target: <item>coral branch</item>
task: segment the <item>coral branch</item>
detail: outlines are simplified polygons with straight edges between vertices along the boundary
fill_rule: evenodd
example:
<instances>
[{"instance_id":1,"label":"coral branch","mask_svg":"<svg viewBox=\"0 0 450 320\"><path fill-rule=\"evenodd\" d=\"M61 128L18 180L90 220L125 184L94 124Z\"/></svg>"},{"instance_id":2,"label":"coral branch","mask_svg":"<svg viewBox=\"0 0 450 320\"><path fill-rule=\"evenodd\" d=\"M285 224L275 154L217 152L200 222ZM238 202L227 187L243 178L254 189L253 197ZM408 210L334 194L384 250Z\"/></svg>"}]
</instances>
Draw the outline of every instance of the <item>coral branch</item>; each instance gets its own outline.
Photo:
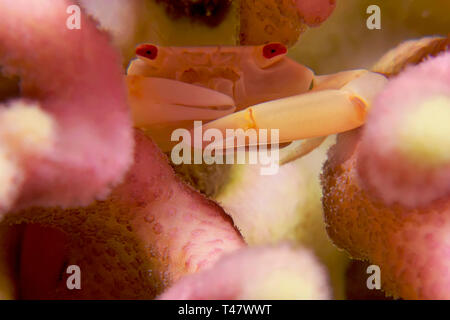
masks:
<instances>
[{"instance_id":1,"label":"coral branch","mask_svg":"<svg viewBox=\"0 0 450 320\"><path fill-rule=\"evenodd\" d=\"M399 203L403 205L412 207L425 205L429 202L450 194L450 52L409 69L391 81L387 88L377 98L361 140L361 150L358 156L358 171L362 179L363 184L373 193L381 197L386 204Z\"/></svg>"},{"instance_id":2,"label":"coral branch","mask_svg":"<svg viewBox=\"0 0 450 320\"><path fill-rule=\"evenodd\" d=\"M47 270L38 277L28 277L22 283L21 292L29 294L25 298L92 299L151 299L185 275L206 269L214 264L223 254L246 246L239 232L235 229L231 220L219 206L183 184L175 175L166 158L152 141L136 130L135 163L128 173L124 182L113 190L107 200L97 202L88 207L66 210L33 208L14 215L8 215L2 224L10 227L27 224L22 240L27 246L22 249L21 258L23 274L28 276L32 270ZM67 290L65 270L61 271L61 266L78 265L83 273L83 290ZM61 240L52 242L43 234L52 235ZM61 236L60 232L49 232L49 228L62 231L67 237ZM61 250L61 242L67 243L65 250Z\"/></svg>"},{"instance_id":3,"label":"coral branch","mask_svg":"<svg viewBox=\"0 0 450 320\"><path fill-rule=\"evenodd\" d=\"M449 255L450 233L450 163L448 157L448 117L450 90L450 53L445 53L408 70L392 81L378 97L366 127L339 136L337 144L330 150L329 159L325 165L322 180L324 195L323 201L328 233L337 246L345 249L355 258L368 260L381 268L382 289L390 295L407 299L450 299ZM445 123L440 122L442 118L447 119ZM429 137L424 144L423 137Z\"/></svg>"},{"instance_id":4,"label":"coral branch","mask_svg":"<svg viewBox=\"0 0 450 320\"><path fill-rule=\"evenodd\" d=\"M327 20L334 10L336 6L336 0L295 0L297 8L299 12L300 16L302 16L308 26L314 27L318 26L326 20Z\"/></svg>"},{"instance_id":5,"label":"coral branch","mask_svg":"<svg viewBox=\"0 0 450 320\"><path fill-rule=\"evenodd\" d=\"M225 300L234 299L238 300L245 299L259 299L263 300L274 299L322 300L331 298L331 292L325 270L309 251L302 249L295 250L287 246L271 247L247 248L225 256L212 268L196 274L185 277L160 296L160 299L181 300L187 299L192 300L207 300L211 299Z\"/></svg>"},{"instance_id":6,"label":"coral branch","mask_svg":"<svg viewBox=\"0 0 450 320\"><path fill-rule=\"evenodd\" d=\"M66 27L67 9L73 2L45 0L40 1L16 0L0 0L0 64L5 75L21 77L22 99L0 104L0 122L9 124L0 127L0 161L3 171L0 178L0 212L15 208L21 208L32 205L59 205L63 206L86 205L96 198L106 197L111 186L119 182L132 160L132 130L118 55L110 46L108 36L98 31L93 21L81 13L81 29L70 30ZM33 144L33 153L29 148Z\"/></svg>"}]
</instances>

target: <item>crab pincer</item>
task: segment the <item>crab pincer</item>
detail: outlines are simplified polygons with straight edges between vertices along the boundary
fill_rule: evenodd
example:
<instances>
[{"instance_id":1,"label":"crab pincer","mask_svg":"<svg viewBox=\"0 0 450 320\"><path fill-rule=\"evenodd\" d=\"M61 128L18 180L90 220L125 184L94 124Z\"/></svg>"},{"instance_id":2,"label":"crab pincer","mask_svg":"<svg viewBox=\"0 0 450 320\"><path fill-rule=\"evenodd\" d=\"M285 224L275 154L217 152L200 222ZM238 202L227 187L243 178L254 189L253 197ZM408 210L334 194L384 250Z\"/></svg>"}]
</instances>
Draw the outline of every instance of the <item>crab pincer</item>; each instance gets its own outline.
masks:
<instances>
[{"instance_id":1,"label":"crab pincer","mask_svg":"<svg viewBox=\"0 0 450 320\"><path fill-rule=\"evenodd\" d=\"M279 130L279 144L304 139L321 137L354 129L364 124L373 99L378 92L382 89L387 81L385 77L379 74L366 71L356 70L351 73L343 73L320 79L318 88L302 94L262 103L208 123L203 126L204 130L211 129L220 129L225 136L227 129L264 129L269 130L274 129ZM340 88L332 88L338 84Z\"/></svg>"},{"instance_id":2,"label":"crab pincer","mask_svg":"<svg viewBox=\"0 0 450 320\"><path fill-rule=\"evenodd\" d=\"M207 122L228 115L236 109L233 99L226 95L216 91L198 86L169 79L144 77L137 75L130 75L126 78L129 90L129 102L132 106L132 116L135 127L143 129L149 133L163 151L168 151L173 146L170 141L171 134L175 129L187 127L196 120Z\"/></svg>"}]
</instances>

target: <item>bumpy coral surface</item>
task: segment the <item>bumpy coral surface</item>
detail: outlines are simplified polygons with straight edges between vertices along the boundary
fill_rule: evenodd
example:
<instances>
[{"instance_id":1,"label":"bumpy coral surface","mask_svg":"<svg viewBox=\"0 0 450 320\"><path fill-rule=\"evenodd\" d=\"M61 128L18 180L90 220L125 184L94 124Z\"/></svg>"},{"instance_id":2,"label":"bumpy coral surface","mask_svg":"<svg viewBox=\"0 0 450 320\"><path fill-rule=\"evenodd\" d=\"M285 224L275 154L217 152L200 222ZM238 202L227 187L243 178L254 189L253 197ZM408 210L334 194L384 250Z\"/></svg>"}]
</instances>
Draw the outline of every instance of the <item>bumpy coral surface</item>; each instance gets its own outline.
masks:
<instances>
[{"instance_id":1,"label":"bumpy coral surface","mask_svg":"<svg viewBox=\"0 0 450 320\"><path fill-rule=\"evenodd\" d=\"M355 258L368 260L381 267L382 288L390 295L407 299L450 299L448 273L450 262L448 258L450 221L448 135L450 100L450 54L446 53L407 70L392 81L378 98L365 128L338 136L338 144L332 148L322 176L324 195L323 201L328 232L333 241L340 247L345 249Z\"/></svg>"},{"instance_id":2,"label":"bumpy coral surface","mask_svg":"<svg viewBox=\"0 0 450 320\"><path fill-rule=\"evenodd\" d=\"M261 44L271 42L281 42L289 46L295 44L302 33L306 30L308 26L317 26L326 20L333 11L335 7L335 0L241 0L240 15L240 43L248 45Z\"/></svg>"},{"instance_id":3,"label":"bumpy coral surface","mask_svg":"<svg viewBox=\"0 0 450 320\"><path fill-rule=\"evenodd\" d=\"M115 188L107 200L98 202L88 207L68 210L35 208L15 214L8 215L2 228L10 227L1 236L12 247L15 239L8 241L15 229L23 244L21 248L6 251L21 255L20 276L21 282L18 290L22 299L50 298L147 299L152 298L184 275L202 270L214 264L222 254L241 248L244 242L230 219L221 208L185 185L175 175L165 157L153 142L140 133L136 132L135 163L127 175L123 184ZM71 291L66 288L66 268L70 265L78 265L83 272L83 289ZM5 258L0 264L0 269L7 269ZM41 270L40 277L34 277L36 270Z\"/></svg>"},{"instance_id":4,"label":"bumpy coral surface","mask_svg":"<svg viewBox=\"0 0 450 320\"><path fill-rule=\"evenodd\" d=\"M226 172L220 187L213 197L233 219L235 224L248 244L253 246L260 245L274 244L286 241L309 248L327 268L335 299L345 299L345 272L349 260L346 254L336 248L326 234L321 201L321 189L319 177L322 165L326 158L326 152L330 145L334 143L334 137L330 137L324 145L306 156L293 162L281 166L277 174L268 176L260 175L261 165L234 165Z\"/></svg>"},{"instance_id":5,"label":"bumpy coral surface","mask_svg":"<svg viewBox=\"0 0 450 320\"><path fill-rule=\"evenodd\" d=\"M331 292L325 270L311 253L303 248L295 250L287 246L247 248L225 256L219 260L213 268L185 277L160 296L160 299L183 300L183 299L202 300L251 299L283 299L322 300L331 298Z\"/></svg>"},{"instance_id":6,"label":"bumpy coral surface","mask_svg":"<svg viewBox=\"0 0 450 320\"><path fill-rule=\"evenodd\" d=\"M316 27L322 24L334 10L336 5L334 0L110 0L79 0L82 5L100 21L102 27L112 32L115 41L122 49L125 56L131 59L136 44L148 42L166 46L240 45L259 45L271 42L281 42L288 46L292 46L309 27Z\"/></svg>"},{"instance_id":7,"label":"bumpy coral surface","mask_svg":"<svg viewBox=\"0 0 450 320\"><path fill-rule=\"evenodd\" d=\"M208 0L160 0L154 0L158 3L163 3L165 6L168 13L175 19L184 16L201 21L212 27L218 25L228 12L231 4L232 0L216 0L212 1Z\"/></svg>"},{"instance_id":8,"label":"bumpy coral surface","mask_svg":"<svg viewBox=\"0 0 450 320\"><path fill-rule=\"evenodd\" d=\"M416 207L450 194L450 138L449 134L450 112L450 54L445 54L407 70L398 77L392 80L389 86L377 97L374 109L366 126L361 143L361 149L358 161L358 174L363 177L362 182L372 193L379 195L386 204L399 203L406 206Z\"/></svg>"},{"instance_id":9,"label":"bumpy coral surface","mask_svg":"<svg viewBox=\"0 0 450 320\"><path fill-rule=\"evenodd\" d=\"M87 204L96 198L105 197L111 186L120 182L132 159L132 133L119 57L110 45L108 36L98 31L93 21L81 14L81 30L71 30L65 25L69 16L66 12L72 2L47 0L37 1L21 0L17 1L1 0L0 5L0 59L1 71L8 76L20 77L21 98L0 103L0 212L15 207L25 207L31 205L76 205Z\"/></svg>"},{"instance_id":10,"label":"bumpy coral surface","mask_svg":"<svg viewBox=\"0 0 450 320\"><path fill-rule=\"evenodd\" d=\"M295 0L298 11L300 15L309 26L317 26L324 22L331 14L334 10L336 6L336 0L317 0L313 1L303 0Z\"/></svg>"}]
</instances>

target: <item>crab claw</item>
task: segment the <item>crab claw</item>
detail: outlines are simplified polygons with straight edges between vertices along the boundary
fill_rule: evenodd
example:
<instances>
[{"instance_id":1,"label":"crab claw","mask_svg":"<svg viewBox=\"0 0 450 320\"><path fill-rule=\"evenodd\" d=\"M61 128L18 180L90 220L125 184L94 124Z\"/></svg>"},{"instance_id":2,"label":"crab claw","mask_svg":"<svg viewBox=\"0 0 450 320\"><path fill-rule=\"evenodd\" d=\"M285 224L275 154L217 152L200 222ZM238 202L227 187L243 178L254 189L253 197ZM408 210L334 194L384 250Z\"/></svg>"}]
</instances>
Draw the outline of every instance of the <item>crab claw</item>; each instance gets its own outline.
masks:
<instances>
[{"instance_id":1,"label":"crab claw","mask_svg":"<svg viewBox=\"0 0 450 320\"><path fill-rule=\"evenodd\" d=\"M250 107L241 111L203 125L203 130L218 129L226 136L226 129L254 129L258 131L262 129L270 130L279 129L279 141L268 143L284 143L302 139L319 137L351 130L364 124L373 98L384 86L387 80L384 76L374 73L368 72L345 84L340 90L331 89L320 91L313 91L308 93L271 101ZM234 144L238 147L242 146Z\"/></svg>"},{"instance_id":2,"label":"crab claw","mask_svg":"<svg viewBox=\"0 0 450 320\"><path fill-rule=\"evenodd\" d=\"M128 75L127 80L129 91L129 101L135 126L147 130L164 152L170 150L170 135L175 128L192 128L194 120L198 120L209 121L226 116L234 112L236 108L234 101L231 97L216 91L202 87L174 80L159 78L145 77L137 75Z\"/></svg>"}]
</instances>

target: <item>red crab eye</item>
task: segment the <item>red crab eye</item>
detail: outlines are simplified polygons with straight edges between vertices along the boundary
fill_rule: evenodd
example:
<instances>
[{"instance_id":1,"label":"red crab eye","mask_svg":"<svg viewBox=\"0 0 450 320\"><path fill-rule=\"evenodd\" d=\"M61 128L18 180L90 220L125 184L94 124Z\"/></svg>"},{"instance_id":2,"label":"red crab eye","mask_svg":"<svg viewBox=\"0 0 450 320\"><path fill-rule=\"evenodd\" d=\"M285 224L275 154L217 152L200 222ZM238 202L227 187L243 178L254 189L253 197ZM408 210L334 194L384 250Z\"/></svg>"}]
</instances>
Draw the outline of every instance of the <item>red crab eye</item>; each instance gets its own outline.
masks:
<instances>
[{"instance_id":1,"label":"red crab eye","mask_svg":"<svg viewBox=\"0 0 450 320\"><path fill-rule=\"evenodd\" d=\"M279 55L285 54L287 53L287 49L283 44L279 43L270 43L272 44L268 44L263 47L263 56L268 59L271 59Z\"/></svg>"},{"instance_id":2,"label":"red crab eye","mask_svg":"<svg viewBox=\"0 0 450 320\"><path fill-rule=\"evenodd\" d=\"M137 47L136 52L137 55L140 56L153 60L157 58L158 54L158 49L156 46L147 44L144 44Z\"/></svg>"}]
</instances>

